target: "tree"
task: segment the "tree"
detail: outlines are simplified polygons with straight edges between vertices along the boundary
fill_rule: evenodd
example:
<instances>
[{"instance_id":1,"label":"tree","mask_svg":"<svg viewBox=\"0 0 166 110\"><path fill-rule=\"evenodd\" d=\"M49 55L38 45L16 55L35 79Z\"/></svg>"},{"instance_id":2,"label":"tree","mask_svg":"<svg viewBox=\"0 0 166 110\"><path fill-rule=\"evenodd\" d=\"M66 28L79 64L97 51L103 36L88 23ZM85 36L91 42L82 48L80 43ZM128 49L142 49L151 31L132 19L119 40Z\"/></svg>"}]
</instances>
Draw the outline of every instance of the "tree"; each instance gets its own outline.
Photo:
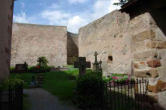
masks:
<instances>
[{"instance_id":1,"label":"tree","mask_svg":"<svg viewBox=\"0 0 166 110\"><path fill-rule=\"evenodd\" d=\"M117 3L112 4L114 5L118 5L122 6L123 5L129 1L131 0L119 0L119 2Z\"/></svg>"},{"instance_id":2,"label":"tree","mask_svg":"<svg viewBox=\"0 0 166 110\"><path fill-rule=\"evenodd\" d=\"M48 59L47 61L46 57L39 57L37 61L39 66L42 67L46 67L48 63Z\"/></svg>"}]
</instances>

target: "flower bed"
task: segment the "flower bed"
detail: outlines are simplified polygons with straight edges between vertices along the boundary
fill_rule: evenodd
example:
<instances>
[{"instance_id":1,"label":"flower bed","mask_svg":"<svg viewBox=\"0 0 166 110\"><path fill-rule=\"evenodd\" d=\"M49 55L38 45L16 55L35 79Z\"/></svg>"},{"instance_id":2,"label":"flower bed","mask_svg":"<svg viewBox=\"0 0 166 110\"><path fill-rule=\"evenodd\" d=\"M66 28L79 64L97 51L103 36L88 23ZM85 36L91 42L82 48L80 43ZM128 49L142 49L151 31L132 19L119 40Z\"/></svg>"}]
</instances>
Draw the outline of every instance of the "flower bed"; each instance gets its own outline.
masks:
<instances>
[{"instance_id":1,"label":"flower bed","mask_svg":"<svg viewBox=\"0 0 166 110\"><path fill-rule=\"evenodd\" d=\"M134 79L130 76L132 75L126 74L111 74L110 76L104 77L104 81L107 83L113 85L111 86L121 85L125 85L129 83L130 82L134 81Z\"/></svg>"}]
</instances>

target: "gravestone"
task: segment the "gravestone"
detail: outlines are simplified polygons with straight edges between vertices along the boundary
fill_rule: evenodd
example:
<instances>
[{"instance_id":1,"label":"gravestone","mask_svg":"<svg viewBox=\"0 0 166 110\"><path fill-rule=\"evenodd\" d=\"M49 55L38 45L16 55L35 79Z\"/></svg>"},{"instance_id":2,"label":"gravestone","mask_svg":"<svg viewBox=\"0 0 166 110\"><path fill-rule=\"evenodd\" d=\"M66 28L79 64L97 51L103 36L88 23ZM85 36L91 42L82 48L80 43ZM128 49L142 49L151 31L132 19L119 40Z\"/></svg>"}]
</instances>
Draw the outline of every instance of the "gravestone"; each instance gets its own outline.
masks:
<instances>
[{"instance_id":1,"label":"gravestone","mask_svg":"<svg viewBox=\"0 0 166 110\"><path fill-rule=\"evenodd\" d=\"M23 72L27 72L28 68L28 66L26 62L23 64L16 64L15 68L15 72L19 73Z\"/></svg>"},{"instance_id":2,"label":"gravestone","mask_svg":"<svg viewBox=\"0 0 166 110\"><path fill-rule=\"evenodd\" d=\"M86 62L86 58L84 57L79 57L77 62L74 62L74 68L79 68L79 75L81 76L85 74L86 72L86 68L90 68L91 67L91 63L90 62Z\"/></svg>"}]
</instances>

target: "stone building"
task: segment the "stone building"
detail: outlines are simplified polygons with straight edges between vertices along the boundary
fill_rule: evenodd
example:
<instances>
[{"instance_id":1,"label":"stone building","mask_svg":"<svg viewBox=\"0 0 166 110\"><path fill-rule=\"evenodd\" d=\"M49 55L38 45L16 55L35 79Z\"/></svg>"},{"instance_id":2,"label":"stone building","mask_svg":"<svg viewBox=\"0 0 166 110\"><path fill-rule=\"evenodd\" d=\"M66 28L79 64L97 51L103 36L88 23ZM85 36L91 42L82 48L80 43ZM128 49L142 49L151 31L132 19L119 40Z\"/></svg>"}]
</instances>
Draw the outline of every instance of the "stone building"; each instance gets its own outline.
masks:
<instances>
[{"instance_id":1,"label":"stone building","mask_svg":"<svg viewBox=\"0 0 166 110\"><path fill-rule=\"evenodd\" d=\"M12 0L1 0L0 7L0 66L1 64L0 69L0 80L6 78L9 74L10 58L11 45L11 41L12 25L13 13L13 9L14 1Z\"/></svg>"},{"instance_id":2,"label":"stone building","mask_svg":"<svg viewBox=\"0 0 166 110\"><path fill-rule=\"evenodd\" d=\"M148 89L151 96L158 102L160 106L166 109L166 5L165 0L155 1L157 0L132 0L124 5L121 10L115 11L83 27L79 31L79 56L85 56L89 61L94 62L94 53L96 50L99 54L98 59L103 61L102 65L103 69L105 75L109 75L111 73L120 73L131 74L137 77L144 77L149 78L150 83ZM157 110L159 110L155 103L153 107Z\"/></svg>"},{"instance_id":3,"label":"stone building","mask_svg":"<svg viewBox=\"0 0 166 110\"><path fill-rule=\"evenodd\" d=\"M73 55L74 56L78 57L78 50L77 45L76 45L78 41L76 35L75 35L71 33L67 32L67 27L63 26L52 26L44 25L26 24L14 23L13 26L12 45L12 49L11 54L12 52L11 61L11 66L15 66L15 64L18 64L26 62L30 65L36 65L37 63L37 58L43 56L44 56L48 59L49 63L49 65L56 66L62 66L67 65L67 61L71 59Z\"/></svg>"}]
</instances>

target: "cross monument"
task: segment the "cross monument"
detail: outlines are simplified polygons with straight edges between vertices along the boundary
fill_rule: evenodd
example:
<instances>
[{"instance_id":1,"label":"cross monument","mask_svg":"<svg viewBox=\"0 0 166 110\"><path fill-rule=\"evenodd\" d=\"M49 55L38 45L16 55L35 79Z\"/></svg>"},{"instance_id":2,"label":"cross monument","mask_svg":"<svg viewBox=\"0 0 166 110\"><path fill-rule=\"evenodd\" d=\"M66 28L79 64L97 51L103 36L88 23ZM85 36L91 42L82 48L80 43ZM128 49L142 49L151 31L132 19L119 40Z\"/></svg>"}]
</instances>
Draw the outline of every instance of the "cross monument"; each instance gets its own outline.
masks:
<instances>
[{"instance_id":1,"label":"cross monument","mask_svg":"<svg viewBox=\"0 0 166 110\"><path fill-rule=\"evenodd\" d=\"M90 62L86 62L86 58L84 57L79 57L77 62L74 62L74 68L79 68L79 76L81 76L85 74L86 72L86 68L90 68L91 67L91 63Z\"/></svg>"}]
</instances>

